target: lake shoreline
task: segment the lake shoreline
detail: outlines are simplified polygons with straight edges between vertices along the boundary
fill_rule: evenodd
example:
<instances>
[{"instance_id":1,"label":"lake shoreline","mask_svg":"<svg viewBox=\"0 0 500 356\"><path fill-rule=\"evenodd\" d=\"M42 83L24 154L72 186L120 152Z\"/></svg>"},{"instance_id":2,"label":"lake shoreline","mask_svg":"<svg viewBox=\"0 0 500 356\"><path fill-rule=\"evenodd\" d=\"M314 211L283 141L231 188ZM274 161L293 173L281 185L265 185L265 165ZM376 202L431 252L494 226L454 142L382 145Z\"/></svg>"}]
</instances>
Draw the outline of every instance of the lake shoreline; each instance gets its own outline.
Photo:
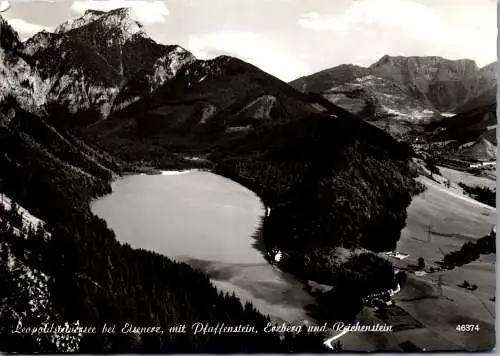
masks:
<instances>
[{"instance_id":1,"label":"lake shoreline","mask_svg":"<svg viewBox=\"0 0 500 356\"><path fill-rule=\"evenodd\" d=\"M200 268L211 279L213 285L222 291L237 294L243 302L249 301L259 310L273 319L297 322L304 320L310 320L304 307L314 303L313 297L306 292L304 283L280 269L274 262L267 251L257 247L259 225L266 215L266 209L261 199L254 192L237 182L206 169L188 169L184 170L158 170L151 174L133 172L119 176L112 184L112 193L93 201L92 208L94 213L104 219L115 233L119 242L129 244L134 248L142 248L159 253L171 259L186 263L195 268L199 268L196 264L204 264L211 267ZM237 215L245 212L248 207L227 205L219 200L227 196L242 197L252 197L256 202L252 204L255 216L250 219L255 221L253 228L236 239L232 236L225 238L219 248L215 243L211 249L228 250L232 254L243 248L244 254L241 260L232 257L226 261L217 259L215 254L201 255L196 251L182 251L186 258L178 258L182 254L170 249L162 250L167 245L162 242L163 237L158 237L160 243L157 247L152 241L136 246L123 235L123 231L115 225L120 220L115 217L113 221L95 209L95 205L108 199L121 190L130 188L131 181L143 180L150 177L154 179L148 183L148 189L139 191L143 194L148 191L155 191L152 195L159 196L170 203L177 214L170 218L168 211L161 215L161 220L171 220L171 226L182 216L183 198L198 204L204 200L196 194L196 189L202 189L201 194L213 184L228 187L216 195L216 199L209 199L206 212L211 211L211 203L224 209L219 216L220 221L219 225L224 227L241 225L231 223ZM174 230L167 229L157 236L175 236L174 240L185 239L177 236ZM158 176L168 176L167 179L172 178L172 188L166 188ZM136 211L146 210L146 205L133 199ZM127 206L126 201L121 201L117 204L109 205L109 210L118 210L116 206ZM120 219L129 223L138 212L133 212ZM191 216L188 225L197 225L204 224ZM149 187L159 184L165 188L154 189ZM193 178L197 173L199 181L193 185ZM174 196L168 196L169 189L175 192ZM202 226L201 236L208 232ZM149 234L153 224L147 223ZM181 188L183 184L187 190L183 193ZM283 293L291 297L282 299ZM255 203L260 206L257 214ZM131 226L132 230L139 231L137 227ZM198 240L197 245L206 243ZM141 240L149 238L145 236L141 236ZM207 178L204 174L211 174ZM180 205L176 206L176 200ZM197 224L191 222L197 220Z\"/></svg>"}]
</instances>

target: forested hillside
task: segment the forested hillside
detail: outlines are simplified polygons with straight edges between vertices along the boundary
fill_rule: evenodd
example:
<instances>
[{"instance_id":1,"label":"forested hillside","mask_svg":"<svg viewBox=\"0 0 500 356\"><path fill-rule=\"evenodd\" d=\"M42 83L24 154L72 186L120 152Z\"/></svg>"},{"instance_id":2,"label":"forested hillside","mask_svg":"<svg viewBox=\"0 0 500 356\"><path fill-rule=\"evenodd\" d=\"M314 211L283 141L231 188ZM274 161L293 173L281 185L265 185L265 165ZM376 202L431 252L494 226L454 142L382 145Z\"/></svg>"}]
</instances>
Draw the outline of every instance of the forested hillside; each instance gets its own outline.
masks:
<instances>
[{"instance_id":1,"label":"forested hillside","mask_svg":"<svg viewBox=\"0 0 500 356\"><path fill-rule=\"evenodd\" d=\"M353 250L361 248L376 251L385 251L394 249L406 220L406 209L412 198L421 188L412 178L414 174L408 164L411 151L408 147L395 141L379 129L350 116L333 118L319 115L279 126L269 127L219 148L211 157L217 163L216 172L229 177L257 192L271 212L264 220L262 231L263 240L268 250L279 249L284 251L288 257L280 266L304 277L322 281L329 284L336 278L332 270L338 262L332 256L337 247Z\"/></svg>"},{"instance_id":2,"label":"forested hillside","mask_svg":"<svg viewBox=\"0 0 500 356\"><path fill-rule=\"evenodd\" d=\"M70 323L79 321L81 325L102 327L104 323L121 325L127 322L135 325L167 327L184 323L188 325L200 321L212 324L223 323L227 325L253 324L260 332L269 320L248 304L243 306L238 299L217 292L206 275L184 264L174 262L161 255L132 248L118 243L104 221L96 217L90 212L88 203L90 198L110 192L111 172L120 170L123 165L104 154L80 144L78 150L61 134L51 129L44 119L12 107L16 113L9 118L3 114L0 129L0 145L3 153L0 160L1 191L47 223L44 230L50 233L50 239L41 238L42 232L19 232L17 213L2 210L1 223L1 243L3 256L10 254L28 268L47 276L46 287L50 305L45 312L50 315L51 320ZM220 336L183 334L169 334L141 336L130 334L85 334L77 343L79 352L164 352L274 351L323 349L319 335L299 337L300 343L289 339L282 342L276 334L263 334L224 334ZM2 319L1 345L4 351L28 352L48 352L65 351L64 347L29 335L18 335L13 339L8 331L18 322L14 314ZM7 303L4 310L25 313L30 309L30 295L19 300L21 290L6 287L18 280L6 257L2 259L0 275L2 299L17 300L14 304Z\"/></svg>"},{"instance_id":3,"label":"forested hillside","mask_svg":"<svg viewBox=\"0 0 500 356\"><path fill-rule=\"evenodd\" d=\"M317 97L303 94L277 78L244 61L228 56L199 61L177 46L162 46L146 37L141 25L131 18L129 11L119 9L108 12L87 12L82 18L62 25L55 34L42 32L23 44L9 26L0 28L8 41L0 41L0 50L19 61L13 69L3 62L10 76L20 79L23 72L29 79L23 90L0 90L0 192L47 224L33 231L23 231L16 209L1 209L0 226L3 261L0 267L0 299L8 299L7 312L0 333L0 345L5 351L33 353L77 350L81 352L250 352L325 351L321 335L262 333L269 319L238 299L218 292L204 273L155 253L134 249L119 242L103 220L90 213L89 200L111 192L111 179L129 172L185 167L201 161L203 165L252 189L271 211L264 219L261 239L267 255L278 249L285 253L279 267L303 279L311 279L338 286L320 301L319 310L326 310L333 320L353 320L361 305L363 295L393 287L395 281L391 264L372 253L394 249L406 220L406 209L419 189L409 164L412 151L382 131L332 103L319 103L327 111L319 112ZM29 313L31 296L23 294L21 271L29 270L40 276L40 289L46 297L44 312L51 321L102 327L104 323L163 327L198 322L253 325L257 333L194 336L189 333L142 334L104 333L86 334L68 341L71 345L22 334L7 341L18 314ZM98 40L117 36L120 41L109 47ZM343 299L341 311L327 309ZM9 261L18 261L15 269Z\"/></svg>"}]
</instances>

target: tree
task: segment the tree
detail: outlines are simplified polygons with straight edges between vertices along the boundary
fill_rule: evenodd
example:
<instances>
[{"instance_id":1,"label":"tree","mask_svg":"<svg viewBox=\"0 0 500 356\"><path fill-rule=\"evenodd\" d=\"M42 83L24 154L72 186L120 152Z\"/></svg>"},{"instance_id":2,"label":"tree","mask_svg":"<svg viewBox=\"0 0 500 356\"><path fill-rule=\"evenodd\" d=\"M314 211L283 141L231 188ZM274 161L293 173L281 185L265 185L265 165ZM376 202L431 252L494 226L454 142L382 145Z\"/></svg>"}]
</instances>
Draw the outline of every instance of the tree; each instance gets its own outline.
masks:
<instances>
[{"instance_id":1,"label":"tree","mask_svg":"<svg viewBox=\"0 0 500 356\"><path fill-rule=\"evenodd\" d=\"M432 178L432 174L441 175L441 173L438 167L437 166L437 161L434 157L430 156L424 160L425 166L430 172Z\"/></svg>"},{"instance_id":2,"label":"tree","mask_svg":"<svg viewBox=\"0 0 500 356\"><path fill-rule=\"evenodd\" d=\"M419 257L418 260L418 268L421 270L425 269L425 262L423 257Z\"/></svg>"},{"instance_id":3,"label":"tree","mask_svg":"<svg viewBox=\"0 0 500 356\"><path fill-rule=\"evenodd\" d=\"M398 271L395 276L396 282L402 286L404 285L407 279L407 274L403 271Z\"/></svg>"}]
</instances>

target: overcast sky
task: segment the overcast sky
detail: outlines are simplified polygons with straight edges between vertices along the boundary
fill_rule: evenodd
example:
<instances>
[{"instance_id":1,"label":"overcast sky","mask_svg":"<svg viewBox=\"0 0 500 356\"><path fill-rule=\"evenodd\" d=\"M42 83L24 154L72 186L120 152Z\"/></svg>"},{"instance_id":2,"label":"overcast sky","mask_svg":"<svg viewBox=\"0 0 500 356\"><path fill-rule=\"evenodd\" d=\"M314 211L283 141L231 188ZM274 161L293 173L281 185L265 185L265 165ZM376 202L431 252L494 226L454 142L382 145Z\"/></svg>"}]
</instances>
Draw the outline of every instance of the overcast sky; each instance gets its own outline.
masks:
<instances>
[{"instance_id":1,"label":"overcast sky","mask_svg":"<svg viewBox=\"0 0 500 356\"><path fill-rule=\"evenodd\" d=\"M241 58L286 81L343 63L369 65L385 54L396 55L436 55L452 59L469 58L475 60L480 67L496 60L497 14L497 4L495 0L176 0L154 1L110 0L11 0L12 8L3 14L24 39L43 29L50 31L69 18L79 17L86 9L97 9L106 10L121 7L134 7L137 16L153 39L163 44L178 44L191 51L199 58L210 58L220 54L228 54Z\"/></svg>"}]
</instances>

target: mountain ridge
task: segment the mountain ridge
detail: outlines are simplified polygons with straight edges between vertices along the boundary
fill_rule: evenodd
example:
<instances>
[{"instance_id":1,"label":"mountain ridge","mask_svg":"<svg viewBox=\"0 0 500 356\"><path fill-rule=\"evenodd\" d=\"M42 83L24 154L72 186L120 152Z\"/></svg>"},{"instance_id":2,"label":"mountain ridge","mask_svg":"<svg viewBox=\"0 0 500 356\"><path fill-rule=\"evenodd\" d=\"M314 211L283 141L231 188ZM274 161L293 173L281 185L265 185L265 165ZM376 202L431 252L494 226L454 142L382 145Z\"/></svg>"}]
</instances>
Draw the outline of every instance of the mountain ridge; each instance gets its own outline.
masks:
<instances>
[{"instance_id":1,"label":"mountain ridge","mask_svg":"<svg viewBox=\"0 0 500 356\"><path fill-rule=\"evenodd\" d=\"M217 290L211 283L208 276L186 264L173 261L157 253L133 249L127 244L119 243L104 221L91 213L89 206L91 199L111 192L110 181L126 171L136 172L138 168L150 173L143 165L138 167L119 160L77 138L74 133L54 126L55 118L39 107L24 109L17 99L23 99L15 88L8 87L0 102L0 227L0 297L1 301L0 352L38 353L43 352L157 352L216 352L221 350L254 351L319 350L323 349L320 336L289 336L285 342L276 336L263 333L234 336L183 335L179 334L134 335L97 333L62 338L10 332L19 325L19 315L23 315L23 323L35 325L45 322L63 325L102 325L106 323L145 325L154 325L166 329L179 323L188 324L202 320L213 325L251 323L261 330L271 321L250 305ZM16 66L21 59L4 40L0 45L0 62L11 73L16 73ZM23 216L19 215L18 206L24 207L36 217L43 217L44 225L22 228ZM12 210L4 210L4 201L12 202ZM5 72L0 71L0 79L4 79ZM4 51L10 57L4 62ZM33 91L27 90L25 95L32 95ZM62 119L72 120L64 114Z\"/></svg>"},{"instance_id":2,"label":"mountain ridge","mask_svg":"<svg viewBox=\"0 0 500 356\"><path fill-rule=\"evenodd\" d=\"M70 114L88 110L97 110L99 118L104 118L111 112L129 104L119 98L124 97L130 99L135 93L130 89L140 82L140 95L145 95L173 76L180 66L193 60L194 56L179 46L168 46L156 43L143 31L143 25L138 22L132 10L128 8L119 8L108 12L89 10L82 16L59 25L54 33L40 32L25 41L25 53L32 58L33 65L39 72L43 80L49 83L45 95L47 104L62 104Z\"/></svg>"},{"instance_id":3,"label":"mountain ridge","mask_svg":"<svg viewBox=\"0 0 500 356\"><path fill-rule=\"evenodd\" d=\"M432 110L438 112L452 111L465 102L474 98L484 91L495 85L496 81L496 74L494 70L495 62L479 68L474 60L466 59L453 60L438 56L395 56L385 55L374 63L366 67L344 64L301 77L289 83L300 91L314 91L320 93L334 90L340 85L348 85L356 80L370 75L404 86L407 92L405 100L420 101L419 105L425 110ZM401 107L394 104L390 109L394 111L400 111Z\"/></svg>"},{"instance_id":4,"label":"mountain ridge","mask_svg":"<svg viewBox=\"0 0 500 356\"><path fill-rule=\"evenodd\" d=\"M4 154L0 156L0 176L3 190L51 226L52 241L33 249L34 262L46 268L53 279L50 297L62 319L92 325L107 322L168 326L202 320L212 324L249 322L261 326L270 320L256 312L249 302L243 307L239 300L218 292L205 274L193 271L187 264L174 262L156 253L133 249L118 242L103 220L97 218L89 210L90 199L110 192L110 180L126 172L150 172L147 167L158 169L194 167L196 159L205 160L207 167L248 187L258 194L269 209L263 225L262 237L268 252L277 247L288 255L279 266L306 279L319 279L335 286L336 277L349 279L349 286L342 285L333 292L346 297L340 319L351 320L362 309L364 296L393 287L395 282L391 263L373 253L395 248L406 221L407 208L413 195L420 191L410 161L412 150L383 131L338 106L298 91L286 83L252 65L234 57L222 56L206 61L197 60L180 47L164 47L112 21L111 28L102 23L107 14L89 12L83 20L65 25L59 34L41 33L29 43L27 55L34 68L47 83L46 91L34 90L39 95L48 93L43 113L38 115L18 107L15 98L9 96L1 103L0 134ZM285 335L285 345L278 336L268 334L213 337L172 333L144 336L98 333L83 336L80 352L200 351L241 350L245 351L322 350L321 334ZM355 256L344 265L332 259L332 252L339 248L366 249L363 259ZM97 44L98 34L122 34L113 43ZM37 345L20 342L12 347L32 351ZM0 328L0 342L8 338ZM23 249L27 240L17 239ZM334 304L326 297L325 304Z\"/></svg>"}]
</instances>

